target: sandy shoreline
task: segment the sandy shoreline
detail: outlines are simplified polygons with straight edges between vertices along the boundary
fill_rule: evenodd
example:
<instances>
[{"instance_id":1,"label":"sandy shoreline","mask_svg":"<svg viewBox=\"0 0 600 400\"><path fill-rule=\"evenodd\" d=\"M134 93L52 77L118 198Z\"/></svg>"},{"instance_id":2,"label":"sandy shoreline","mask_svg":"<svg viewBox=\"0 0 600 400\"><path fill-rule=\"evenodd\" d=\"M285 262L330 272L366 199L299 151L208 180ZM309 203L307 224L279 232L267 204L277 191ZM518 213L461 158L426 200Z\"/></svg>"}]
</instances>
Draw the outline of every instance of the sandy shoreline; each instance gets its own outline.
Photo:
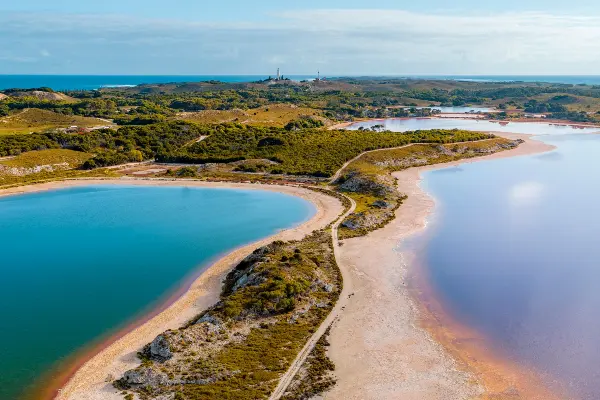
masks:
<instances>
[{"instance_id":1,"label":"sandy shoreline","mask_svg":"<svg viewBox=\"0 0 600 400\"><path fill-rule=\"evenodd\" d=\"M82 400L111 399L122 400L122 396L107 382L107 378L121 376L126 370L136 367L139 363L136 354L143 346L159 334L168 329L176 329L216 302L219 296L222 280L230 269L256 248L276 240L297 240L314 231L324 227L337 218L344 208L336 198L300 187L257 184L215 183L187 180L97 179L86 179L51 182L37 185L12 188L0 191L0 197L28 193L99 184L111 184L145 186L200 187L215 188L261 190L274 191L300 197L312 203L316 209L315 215L309 220L297 227L282 231L272 236L238 248L219 259L202 271L186 290L181 290L151 315L132 323L128 328L80 356L70 367L65 369L60 377L54 377L50 385L36 394L36 399L47 398Z\"/></svg>"},{"instance_id":2,"label":"sandy shoreline","mask_svg":"<svg viewBox=\"0 0 600 400\"><path fill-rule=\"evenodd\" d=\"M478 161L538 153L553 150L552 146L530 139L528 135L495 133L499 136L525 139L524 143L516 149L472 159L405 170L394 174L398 179L398 190L408 195L408 199L397 211L396 219L387 226L364 237L346 240L341 250L341 265L350 265L354 293L348 301L346 308L331 330L329 355L336 365L337 385L323 397L327 399L358 399L447 400L476 398L549 399L554 398L543 389L537 391L520 381L511 365L505 365L480 352L476 354L469 347L456 347L457 335L420 304L408 284L413 267L410 253L398 251L399 243L425 228L428 217L435 207L435 200L419 187L422 172Z\"/></svg>"}]
</instances>

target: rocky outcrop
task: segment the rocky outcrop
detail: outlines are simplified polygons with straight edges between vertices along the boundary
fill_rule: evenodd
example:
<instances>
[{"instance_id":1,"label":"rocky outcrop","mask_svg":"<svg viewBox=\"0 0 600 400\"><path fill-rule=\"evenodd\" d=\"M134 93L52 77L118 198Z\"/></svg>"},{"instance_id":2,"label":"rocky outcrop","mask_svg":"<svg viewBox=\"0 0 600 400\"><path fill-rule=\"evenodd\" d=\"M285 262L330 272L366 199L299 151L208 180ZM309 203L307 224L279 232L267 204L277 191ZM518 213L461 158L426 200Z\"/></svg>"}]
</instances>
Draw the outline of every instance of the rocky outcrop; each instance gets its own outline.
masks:
<instances>
[{"instance_id":1,"label":"rocky outcrop","mask_svg":"<svg viewBox=\"0 0 600 400\"><path fill-rule=\"evenodd\" d=\"M270 245L264 246L256 250L239 263L234 270L229 273L226 278L223 287L223 294L230 294L244 287L258 285L264 282L264 278L255 272L254 270L257 265L268 260L268 254L273 253L276 249L279 243L275 242Z\"/></svg>"},{"instance_id":2,"label":"rocky outcrop","mask_svg":"<svg viewBox=\"0 0 600 400\"><path fill-rule=\"evenodd\" d=\"M63 163L48 165L41 165L30 168L22 167L9 167L11 166L0 165L0 174L10 175L17 176L25 176L38 173L45 172L54 172L60 170L66 170L72 167L68 164L70 163Z\"/></svg>"},{"instance_id":3,"label":"rocky outcrop","mask_svg":"<svg viewBox=\"0 0 600 400\"><path fill-rule=\"evenodd\" d=\"M372 206L380 209L387 209L392 207L392 205L390 202L383 200L378 200L373 203L372 202Z\"/></svg>"},{"instance_id":4,"label":"rocky outcrop","mask_svg":"<svg viewBox=\"0 0 600 400\"><path fill-rule=\"evenodd\" d=\"M208 331L211 333L219 333L224 330L223 323L218 319L212 316L208 313L207 313L196 322L196 324L204 324L208 327Z\"/></svg>"},{"instance_id":5,"label":"rocky outcrop","mask_svg":"<svg viewBox=\"0 0 600 400\"><path fill-rule=\"evenodd\" d=\"M171 351L171 347L166 337L162 335L159 335L152 341L149 347L149 356L151 359L163 362L172 358L173 356Z\"/></svg>"},{"instance_id":6,"label":"rocky outcrop","mask_svg":"<svg viewBox=\"0 0 600 400\"><path fill-rule=\"evenodd\" d=\"M446 147L442 145L439 145L435 147L437 151L444 155L449 156L453 156L454 154L453 152Z\"/></svg>"},{"instance_id":7,"label":"rocky outcrop","mask_svg":"<svg viewBox=\"0 0 600 400\"><path fill-rule=\"evenodd\" d=\"M141 368L137 369L126 371L123 377L123 383L129 386L144 386L156 387L168 384L169 382L168 376L160 372L158 372L151 368Z\"/></svg>"},{"instance_id":8,"label":"rocky outcrop","mask_svg":"<svg viewBox=\"0 0 600 400\"><path fill-rule=\"evenodd\" d=\"M347 219L342 222L342 227L355 231L363 229L370 231L375 229L379 227L388 220L393 217L394 213L393 207L389 207L384 211L373 213L366 213L364 212L351 214Z\"/></svg>"},{"instance_id":9,"label":"rocky outcrop","mask_svg":"<svg viewBox=\"0 0 600 400\"><path fill-rule=\"evenodd\" d=\"M351 230L357 230L362 228L363 226L361 222L358 217L362 216L357 214L348 218L342 222L341 226L347 228Z\"/></svg>"},{"instance_id":10,"label":"rocky outcrop","mask_svg":"<svg viewBox=\"0 0 600 400\"><path fill-rule=\"evenodd\" d=\"M398 159L388 159L381 161L375 162L374 164L382 168L386 168L403 169L416 166L421 166L426 165L430 162L428 158L424 157L411 156L411 157L402 158ZM432 158L436 158L439 156L429 156Z\"/></svg>"},{"instance_id":11,"label":"rocky outcrop","mask_svg":"<svg viewBox=\"0 0 600 400\"><path fill-rule=\"evenodd\" d=\"M41 90L32 90L28 91L17 91L13 92L9 91L10 95L14 97L34 97L40 100L59 101L73 101L73 98L62 93L45 91Z\"/></svg>"},{"instance_id":12,"label":"rocky outcrop","mask_svg":"<svg viewBox=\"0 0 600 400\"><path fill-rule=\"evenodd\" d=\"M462 154L474 154L483 155L490 154L498 152L502 150L508 150L513 149L517 147L525 141L521 139L516 139L516 140L500 143L488 147L484 147L472 149L467 146L457 146L453 148L453 155Z\"/></svg>"},{"instance_id":13,"label":"rocky outcrop","mask_svg":"<svg viewBox=\"0 0 600 400\"><path fill-rule=\"evenodd\" d=\"M343 180L339 186L339 190L344 192L363 193L371 193L377 196L384 196L389 193L393 192L394 189L382 183L378 182L376 178L362 175L357 172L351 172L341 179Z\"/></svg>"}]
</instances>

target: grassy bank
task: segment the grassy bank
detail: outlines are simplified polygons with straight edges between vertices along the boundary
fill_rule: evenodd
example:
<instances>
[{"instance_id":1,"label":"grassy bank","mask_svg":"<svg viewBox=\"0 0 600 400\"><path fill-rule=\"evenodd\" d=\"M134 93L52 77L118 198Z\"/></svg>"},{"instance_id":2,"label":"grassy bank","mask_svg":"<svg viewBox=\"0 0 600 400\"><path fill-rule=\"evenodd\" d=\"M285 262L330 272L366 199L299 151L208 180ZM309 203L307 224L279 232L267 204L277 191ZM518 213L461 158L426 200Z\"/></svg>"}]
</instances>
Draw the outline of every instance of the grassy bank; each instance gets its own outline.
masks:
<instances>
[{"instance_id":1,"label":"grassy bank","mask_svg":"<svg viewBox=\"0 0 600 400\"><path fill-rule=\"evenodd\" d=\"M47 110L31 108L16 112L4 117L0 117L0 135L21 134L27 134L35 132L39 132L50 129L61 128L67 128L71 126L76 126L84 128L108 125L108 122L95 118L91 118L75 115L66 115Z\"/></svg>"}]
</instances>

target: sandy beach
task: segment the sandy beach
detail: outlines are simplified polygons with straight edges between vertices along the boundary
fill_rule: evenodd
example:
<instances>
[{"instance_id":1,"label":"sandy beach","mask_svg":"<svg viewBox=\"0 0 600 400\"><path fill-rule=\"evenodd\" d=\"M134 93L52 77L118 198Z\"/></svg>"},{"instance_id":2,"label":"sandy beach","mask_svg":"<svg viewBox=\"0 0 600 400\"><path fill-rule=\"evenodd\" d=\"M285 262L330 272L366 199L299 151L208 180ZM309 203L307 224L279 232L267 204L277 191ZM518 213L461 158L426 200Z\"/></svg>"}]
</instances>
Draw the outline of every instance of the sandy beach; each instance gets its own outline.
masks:
<instances>
[{"instance_id":1,"label":"sandy beach","mask_svg":"<svg viewBox=\"0 0 600 400\"><path fill-rule=\"evenodd\" d=\"M323 397L327 399L362 399L445 400L482 398L487 399L552 399L553 395L538 387L532 377L501 360L495 360L491 354L472 351L478 346L455 346L474 338L471 332L456 330L440 323L436 316L418 302L408 283L412 268L410 254L398 252L399 243L426 227L428 217L434 209L435 200L419 188L422 172L482 160L538 153L551 150L550 146L520 134L495 133L499 136L524 139L525 143L516 149L474 159L405 170L397 173L399 191L408 195L408 200L398 209L396 219L384 228L371 233L365 237L346 240L341 250L341 266L349 266L353 289L345 309L331 330L329 355L336 365L337 385Z\"/></svg>"},{"instance_id":2,"label":"sandy beach","mask_svg":"<svg viewBox=\"0 0 600 400\"><path fill-rule=\"evenodd\" d=\"M110 184L149 186L203 187L275 191L300 197L312 203L316 208L316 213L310 220L297 227L283 231L278 234L236 249L219 259L203 271L188 287L178 293L152 315L147 316L142 320L133 322L128 328L83 354L62 372L61 376L35 398L48 398L80 400L123 399L118 391L113 388L108 378L121 376L125 371L140 365L136 353L146 344L159 334L169 329L176 329L216 302L219 296L222 280L229 270L255 249L274 240L298 240L317 229L323 228L338 217L343 210L341 203L335 198L300 187L257 184L211 183L188 180L159 180L119 179L103 180L92 179L88 180L69 180L8 189L0 192L0 196L5 196L89 185Z\"/></svg>"}]
</instances>

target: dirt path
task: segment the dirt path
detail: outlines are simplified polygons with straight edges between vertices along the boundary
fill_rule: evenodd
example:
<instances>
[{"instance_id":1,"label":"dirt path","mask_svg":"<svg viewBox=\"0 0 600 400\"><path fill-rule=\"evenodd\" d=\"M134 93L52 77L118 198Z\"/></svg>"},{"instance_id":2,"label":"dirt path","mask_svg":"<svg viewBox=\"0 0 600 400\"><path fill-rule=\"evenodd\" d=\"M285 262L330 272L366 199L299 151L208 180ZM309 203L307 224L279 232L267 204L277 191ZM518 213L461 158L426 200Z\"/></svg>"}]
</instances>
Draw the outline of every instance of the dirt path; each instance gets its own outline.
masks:
<instances>
[{"instance_id":1,"label":"dirt path","mask_svg":"<svg viewBox=\"0 0 600 400\"><path fill-rule=\"evenodd\" d=\"M269 398L271 400L276 400L283 396L296 374L297 374L318 341L339 315L344 308L351 293L353 285L347 268L340 265L340 244L338 238L338 230L340 225L345 219L349 215L355 211L356 203L351 198L345 197L351 202L351 206L332 226L331 232L333 244L334 255L342 276L343 282L343 287L338 301L326 319L321 324L317 330L311 337L299 353L285 374L281 377L278 385Z\"/></svg>"}]
</instances>

